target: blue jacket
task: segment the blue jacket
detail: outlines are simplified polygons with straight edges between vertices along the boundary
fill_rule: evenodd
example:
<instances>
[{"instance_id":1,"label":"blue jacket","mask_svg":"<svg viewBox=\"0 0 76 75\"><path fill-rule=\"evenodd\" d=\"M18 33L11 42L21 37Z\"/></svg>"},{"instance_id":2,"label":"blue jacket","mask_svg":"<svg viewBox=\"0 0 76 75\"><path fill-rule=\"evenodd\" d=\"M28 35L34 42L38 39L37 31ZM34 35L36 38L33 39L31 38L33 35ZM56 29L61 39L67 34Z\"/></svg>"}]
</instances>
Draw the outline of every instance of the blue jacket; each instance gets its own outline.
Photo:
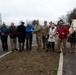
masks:
<instances>
[{"instance_id":1,"label":"blue jacket","mask_svg":"<svg viewBox=\"0 0 76 75\"><path fill-rule=\"evenodd\" d=\"M1 34L1 39L6 39L8 35L8 33L9 33L7 28L0 28L1 31L0 36ZM2 33L3 33L3 34L2 35Z\"/></svg>"},{"instance_id":2,"label":"blue jacket","mask_svg":"<svg viewBox=\"0 0 76 75\"><path fill-rule=\"evenodd\" d=\"M33 35L32 34L33 29L34 31L34 26L32 25L28 26L27 24L25 31L26 29L26 37Z\"/></svg>"},{"instance_id":3,"label":"blue jacket","mask_svg":"<svg viewBox=\"0 0 76 75\"><path fill-rule=\"evenodd\" d=\"M0 40L1 38L1 32L0 33ZM1 31L1 27L0 30Z\"/></svg>"}]
</instances>

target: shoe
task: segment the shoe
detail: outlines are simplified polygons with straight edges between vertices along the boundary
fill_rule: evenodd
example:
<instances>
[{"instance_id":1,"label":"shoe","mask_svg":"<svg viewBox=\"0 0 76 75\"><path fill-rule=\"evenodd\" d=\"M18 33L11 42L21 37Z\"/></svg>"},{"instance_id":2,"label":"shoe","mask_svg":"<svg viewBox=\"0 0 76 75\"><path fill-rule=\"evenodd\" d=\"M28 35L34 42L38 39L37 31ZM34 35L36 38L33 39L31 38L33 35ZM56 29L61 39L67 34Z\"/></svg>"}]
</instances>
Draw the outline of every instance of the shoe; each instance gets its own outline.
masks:
<instances>
[{"instance_id":1,"label":"shoe","mask_svg":"<svg viewBox=\"0 0 76 75\"><path fill-rule=\"evenodd\" d=\"M5 50L8 51L8 49Z\"/></svg>"},{"instance_id":2,"label":"shoe","mask_svg":"<svg viewBox=\"0 0 76 75\"><path fill-rule=\"evenodd\" d=\"M71 53L76 53L73 51L71 51Z\"/></svg>"},{"instance_id":3,"label":"shoe","mask_svg":"<svg viewBox=\"0 0 76 75\"><path fill-rule=\"evenodd\" d=\"M5 49L2 50L5 51Z\"/></svg>"},{"instance_id":4,"label":"shoe","mask_svg":"<svg viewBox=\"0 0 76 75\"><path fill-rule=\"evenodd\" d=\"M28 49L25 50L28 51Z\"/></svg>"},{"instance_id":5,"label":"shoe","mask_svg":"<svg viewBox=\"0 0 76 75\"><path fill-rule=\"evenodd\" d=\"M58 51L58 53L61 53L61 51Z\"/></svg>"},{"instance_id":6,"label":"shoe","mask_svg":"<svg viewBox=\"0 0 76 75\"><path fill-rule=\"evenodd\" d=\"M21 50L24 51L24 49Z\"/></svg>"},{"instance_id":7,"label":"shoe","mask_svg":"<svg viewBox=\"0 0 76 75\"><path fill-rule=\"evenodd\" d=\"M45 47L44 47L41 49L45 49Z\"/></svg>"},{"instance_id":8,"label":"shoe","mask_svg":"<svg viewBox=\"0 0 76 75\"><path fill-rule=\"evenodd\" d=\"M20 52L23 50L19 49L19 53Z\"/></svg>"},{"instance_id":9,"label":"shoe","mask_svg":"<svg viewBox=\"0 0 76 75\"><path fill-rule=\"evenodd\" d=\"M12 52L14 52L14 50L12 48Z\"/></svg>"},{"instance_id":10,"label":"shoe","mask_svg":"<svg viewBox=\"0 0 76 75\"><path fill-rule=\"evenodd\" d=\"M48 52L48 48L47 50L44 52Z\"/></svg>"},{"instance_id":11,"label":"shoe","mask_svg":"<svg viewBox=\"0 0 76 75\"><path fill-rule=\"evenodd\" d=\"M18 49L17 48L13 49L17 51Z\"/></svg>"},{"instance_id":12,"label":"shoe","mask_svg":"<svg viewBox=\"0 0 76 75\"><path fill-rule=\"evenodd\" d=\"M63 53L63 55L66 55L66 53Z\"/></svg>"},{"instance_id":13,"label":"shoe","mask_svg":"<svg viewBox=\"0 0 76 75\"><path fill-rule=\"evenodd\" d=\"M39 48L37 48L37 50L38 52Z\"/></svg>"}]
</instances>

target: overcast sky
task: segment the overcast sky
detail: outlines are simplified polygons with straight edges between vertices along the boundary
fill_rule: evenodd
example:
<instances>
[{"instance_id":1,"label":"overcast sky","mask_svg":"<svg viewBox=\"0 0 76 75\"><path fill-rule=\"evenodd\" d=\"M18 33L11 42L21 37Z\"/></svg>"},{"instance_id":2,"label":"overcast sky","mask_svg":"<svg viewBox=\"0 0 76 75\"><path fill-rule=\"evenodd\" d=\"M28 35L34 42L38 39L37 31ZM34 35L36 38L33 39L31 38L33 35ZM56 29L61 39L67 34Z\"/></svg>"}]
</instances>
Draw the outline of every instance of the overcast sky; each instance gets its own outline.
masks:
<instances>
[{"instance_id":1,"label":"overcast sky","mask_svg":"<svg viewBox=\"0 0 76 75\"><path fill-rule=\"evenodd\" d=\"M46 20L49 22L50 21L57 22L59 17L63 16L61 15L66 15L67 13L68 12L72 10L76 7L76 0L0 0L0 12L2 16L2 21L6 22L6 24L11 24L9 23L13 21L14 22L16 23L14 24L18 24L20 20L22 20L26 22L27 20L30 21L34 19L39 19L42 23L45 19Z\"/></svg>"}]
</instances>

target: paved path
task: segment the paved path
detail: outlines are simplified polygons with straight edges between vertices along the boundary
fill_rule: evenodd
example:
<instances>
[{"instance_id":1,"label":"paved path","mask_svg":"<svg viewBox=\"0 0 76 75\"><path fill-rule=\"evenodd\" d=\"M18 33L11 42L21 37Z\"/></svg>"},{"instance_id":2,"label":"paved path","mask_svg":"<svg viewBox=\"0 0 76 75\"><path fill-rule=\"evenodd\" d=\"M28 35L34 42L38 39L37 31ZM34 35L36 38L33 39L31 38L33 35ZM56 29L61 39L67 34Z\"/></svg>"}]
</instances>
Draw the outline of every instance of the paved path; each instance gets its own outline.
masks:
<instances>
[{"instance_id":1,"label":"paved path","mask_svg":"<svg viewBox=\"0 0 76 75\"><path fill-rule=\"evenodd\" d=\"M65 55L63 60L64 60L63 64L64 62L63 67L63 75L76 75L76 53L72 53L70 51L72 50L69 48L67 50L67 54ZM67 46L69 47L68 43Z\"/></svg>"}]
</instances>

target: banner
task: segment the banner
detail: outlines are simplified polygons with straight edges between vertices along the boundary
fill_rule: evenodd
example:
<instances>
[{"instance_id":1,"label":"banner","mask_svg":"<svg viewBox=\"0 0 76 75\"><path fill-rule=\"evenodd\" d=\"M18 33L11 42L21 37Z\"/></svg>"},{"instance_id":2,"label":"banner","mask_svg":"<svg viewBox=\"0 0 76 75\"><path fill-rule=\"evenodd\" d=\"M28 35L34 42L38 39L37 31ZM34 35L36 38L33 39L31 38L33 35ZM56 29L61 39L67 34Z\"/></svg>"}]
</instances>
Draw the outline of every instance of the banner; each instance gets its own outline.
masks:
<instances>
[{"instance_id":1,"label":"banner","mask_svg":"<svg viewBox=\"0 0 76 75\"><path fill-rule=\"evenodd\" d=\"M72 22L73 29L76 30L76 19L73 19Z\"/></svg>"}]
</instances>

